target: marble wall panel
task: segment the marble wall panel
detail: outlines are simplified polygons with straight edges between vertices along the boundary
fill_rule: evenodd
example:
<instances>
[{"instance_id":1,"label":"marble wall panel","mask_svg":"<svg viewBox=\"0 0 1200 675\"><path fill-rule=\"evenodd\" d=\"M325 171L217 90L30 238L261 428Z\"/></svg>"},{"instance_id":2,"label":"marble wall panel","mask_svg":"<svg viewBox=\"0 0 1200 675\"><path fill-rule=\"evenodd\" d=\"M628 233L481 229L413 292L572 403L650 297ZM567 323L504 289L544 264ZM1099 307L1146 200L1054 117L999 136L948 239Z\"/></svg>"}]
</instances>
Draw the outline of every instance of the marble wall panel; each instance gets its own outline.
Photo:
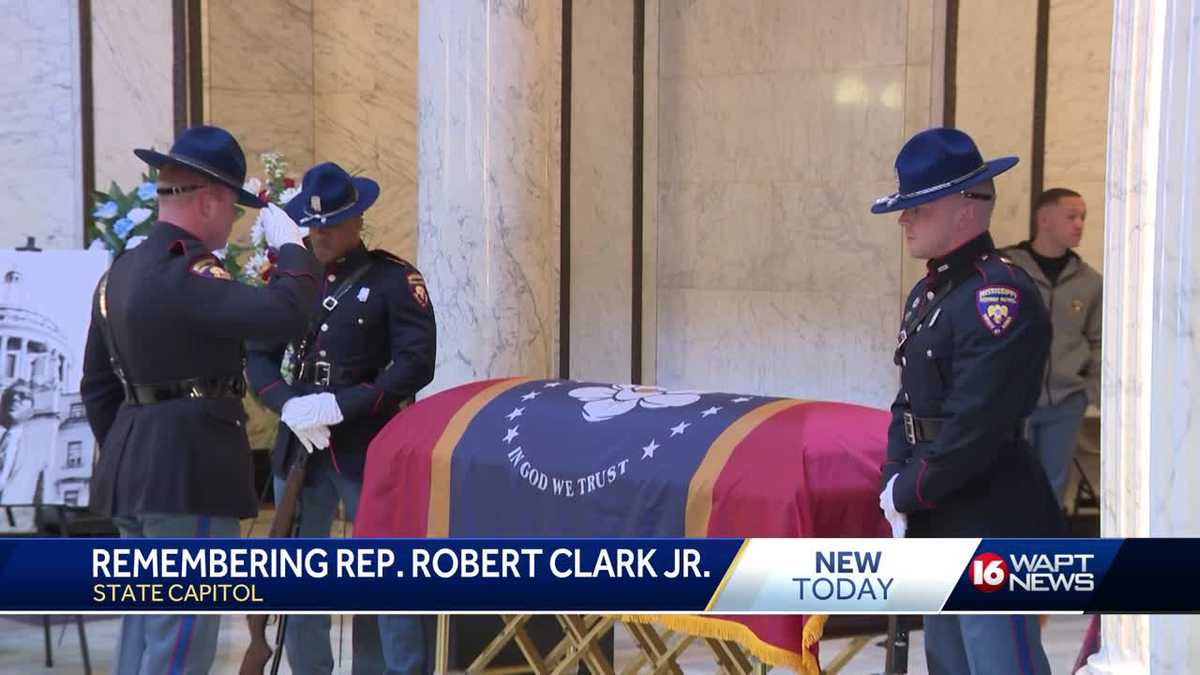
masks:
<instances>
[{"instance_id":1,"label":"marble wall panel","mask_svg":"<svg viewBox=\"0 0 1200 675\"><path fill-rule=\"evenodd\" d=\"M721 3L662 2L659 22L658 149L657 379L660 384L813 397L885 406L895 394L895 370L890 361L903 284L901 237L894 218L869 214L871 200L895 189L893 158L913 126L924 128L933 117L934 66L942 42L936 2L910 3L755 3L735 6Z\"/></svg>"},{"instance_id":2,"label":"marble wall panel","mask_svg":"<svg viewBox=\"0 0 1200 675\"><path fill-rule=\"evenodd\" d=\"M250 3L227 0L206 0L203 10L206 122L228 128L239 141L246 155L249 176L262 176L263 167L260 156L264 152L282 153L297 177L314 162L313 51L313 0L266 0ZM235 226L234 237L245 236L255 215L248 211Z\"/></svg>"},{"instance_id":3,"label":"marble wall panel","mask_svg":"<svg viewBox=\"0 0 1200 675\"><path fill-rule=\"evenodd\" d=\"M8 37L0 45L0 71L5 72L5 94L0 100L0 156L5 157L0 172L0 199L6 205L0 218L0 247L22 246L31 235L42 248L70 248L83 245L83 200L80 68L80 41L78 3L71 0L6 0L0 3L0 33Z\"/></svg>"},{"instance_id":4,"label":"marble wall panel","mask_svg":"<svg viewBox=\"0 0 1200 675\"><path fill-rule=\"evenodd\" d=\"M630 382L632 343L632 287L633 219L632 209L633 113L633 3L614 3L603 0L586 0L573 3L571 203L570 356L571 377L579 379L618 382Z\"/></svg>"},{"instance_id":5,"label":"marble wall panel","mask_svg":"<svg viewBox=\"0 0 1200 675\"><path fill-rule=\"evenodd\" d=\"M1045 165L1044 183L1046 187L1068 187L1082 194L1089 207L1088 224L1077 252L1094 267L1102 270L1105 215L1104 199L1110 62L1113 7L1111 0L1051 0L1049 25Z\"/></svg>"},{"instance_id":6,"label":"marble wall panel","mask_svg":"<svg viewBox=\"0 0 1200 675\"><path fill-rule=\"evenodd\" d=\"M992 234L998 245L1005 247L1028 237L1031 175L1037 0L1015 0L999 3L982 0L964 0L959 3L957 51L955 126L972 135L986 159L1015 154L1022 159L1017 166L996 179L998 197L992 223Z\"/></svg>"},{"instance_id":7,"label":"marble wall panel","mask_svg":"<svg viewBox=\"0 0 1200 675\"><path fill-rule=\"evenodd\" d=\"M110 0L92 3L92 59L95 186L105 191L114 180L126 191L136 184L148 167L131 152L138 147L169 148L174 138L174 46L172 2L147 3L134 0Z\"/></svg>"},{"instance_id":8,"label":"marble wall panel","mask_svg":"<svg viewBox=\"0 0 1200 675\"><path fill-rule=\"evenodd\" d=\"M314 162L335 161L353 173L369 176L381 184L381 197L367 216L369 246L385 248L412 261L416 257L417 131L417 0L369 0L353 3L319 0L313 2Z\"/></svg>"}]
</instances>

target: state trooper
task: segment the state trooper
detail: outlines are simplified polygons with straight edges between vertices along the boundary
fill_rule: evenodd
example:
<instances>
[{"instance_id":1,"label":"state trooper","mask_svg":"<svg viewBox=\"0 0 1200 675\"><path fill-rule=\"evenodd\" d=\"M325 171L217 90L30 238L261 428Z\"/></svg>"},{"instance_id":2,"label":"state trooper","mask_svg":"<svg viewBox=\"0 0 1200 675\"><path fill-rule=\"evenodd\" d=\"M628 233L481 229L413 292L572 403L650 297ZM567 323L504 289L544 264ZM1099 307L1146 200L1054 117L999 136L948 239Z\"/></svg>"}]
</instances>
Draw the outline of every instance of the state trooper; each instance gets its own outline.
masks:
<instances>
[{"instance_id":1,"label":"state trooper","mask_svg":"<svg viewBox=\"0 0 1200 675\"><path fill-rule=\"evenodd\" d=\"M901 388L891 408L887 460L882 467L880 504L897 537L1052 537L1062 533L1061 513L1038 459L1024 436L1025 423L1036 405L1051 338L1050 320L1037 288L1026 272L998 253L988 232L996 195L993 178L1017 164L1016 156L984 161L972 138L958 129L938 128L919 132L902 147L895 162L899 191L874 202L872 213L898 212L910 256L927 260L928 274L908 294L894 359L901 370ZM930 674L1050 673L1037 621L1031 617L986 615L964 616L937 615L924 618L927 658Z\"/></svg>"},{"instance_id":2,"label":"state trooper","mask_svg":"<svg viewBox=\"0 0 1200 675\"><path fill-rule=\"evenodd\" d=\"M354 520L361 491L368 446L383 426L433 378L436 346L436 326L433 308L422 275L412 264L384 250L368 250L362 241L363 215L381 195L377 181L352 175L329 161L311 168L303 178L301 191L285 208L298 223L310 228L310 244L317 259L325 266L318 299L312 303L318 314L306 337L291 344L281 340L252 342L248 371L253 387L262 402L282 416L272 456L277 495L282 493L283 477L308 436L329 437L328 451L308 459L305 488L301 491L298 537L329 537L338 501L344 503L348 520ZM355 673L421 673L430 663L425 654L429 636L420 616L386 616L361 616L354 616L353 667ZM329 641L330 617L319 615L290 616L284 647L293 673L330 673L334 665Z\"/></svg>"},{"instance_id":3,"label":"state trooper","mask_svg":"<svg viewBox=\"0 0 1200 675\"><path fill-rule=\"evenodd\" d=\"M268 286L256 288L233 281L212 251L225 247L236 216L235 203L257 209L266 205L242 188L246 170L244 153L234 137L222 128L204 126L184 130L167 154L141 148L133 152L158 170L159 218L142 244L118 257L96 287L80 388L89 423L101 449L91 486L91 509L113 518L123 537L239 537L239 518L253 517L257 510L250 450L244 424L244 340L249 338L285 340L304 332L316 304L316 261L304 247L297 224L279 207L268 207L263 218L267 241L278 250L278 272ZM122 622L114 673L208 673L215 655L220 616L129 615Z\"/></svg>"}]
</instances>

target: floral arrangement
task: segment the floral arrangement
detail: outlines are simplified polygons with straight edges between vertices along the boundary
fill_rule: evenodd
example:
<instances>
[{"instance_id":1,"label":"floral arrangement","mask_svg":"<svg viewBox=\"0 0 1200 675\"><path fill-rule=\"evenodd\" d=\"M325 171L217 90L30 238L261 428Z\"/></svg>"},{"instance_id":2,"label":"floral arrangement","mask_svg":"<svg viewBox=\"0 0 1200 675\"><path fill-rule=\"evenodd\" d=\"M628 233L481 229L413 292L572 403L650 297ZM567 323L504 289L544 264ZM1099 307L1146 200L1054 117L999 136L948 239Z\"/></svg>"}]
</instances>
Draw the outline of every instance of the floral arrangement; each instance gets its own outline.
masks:
<instances>
[{"instance_id":1,"label":"floral arrangement","mask_svg":"<svg viewBox=\"0 0 1200 675\"><path fill-rule=\"evenodd\" d=\"M114 181L107 192L94 191L94 200L93 223L89 231L89 250L108 250L114 258L144 241L150 228L158 220L157 170L153 168L143 175L137 188L126 193ZM222 259L224 268L235 280L252 285L266 285L274 266L276 254L267 244L262 225L260 212L250 231L248 243L230 241L224 250L215 252ZM288 175L287 161L279 153L265 153L260 156L265 168L263 178L252 177L243 185L244 189L281 207L301 191L294 178ZM244 212L239 207L238 218Z\"/></svg>"},{"instance_id":2,"label":"floral arrangement","mask_svg":"<svg viewBox=\"0 0 1200 675\"><path fill-rule=\"evenodd\" d=\"M261 210L249 232L249 245L232 242L227 246L225 259L235 261L244 259L239 268L231 271L239 280L252 285L264 285L269 279L276 261L276 252L268 246L261 221L262 215ZM264 165L265 180L255 177L248 179L242 189L258 195L261 199L282 207L300 192L294 179L288 175L287 161L279 153L263 153L260 157Z\"/></svg>"},{"instance_id":3,"label":"floral arrangement","mask_svg":"<svg viewBox=\"0 0 1200 675\"><path fill-rule=\"evenodd\" d=\"M157 170L152 167L148 173L142 174L141 181L135 190L126 193L114 181L107 192L97 190L92 194L96 207L93 212L93 223L88 233L90 250L107 249L115 256L138 245L144 240L149 229L156 221L158 215Z\"/></svg>"}]
</instances>

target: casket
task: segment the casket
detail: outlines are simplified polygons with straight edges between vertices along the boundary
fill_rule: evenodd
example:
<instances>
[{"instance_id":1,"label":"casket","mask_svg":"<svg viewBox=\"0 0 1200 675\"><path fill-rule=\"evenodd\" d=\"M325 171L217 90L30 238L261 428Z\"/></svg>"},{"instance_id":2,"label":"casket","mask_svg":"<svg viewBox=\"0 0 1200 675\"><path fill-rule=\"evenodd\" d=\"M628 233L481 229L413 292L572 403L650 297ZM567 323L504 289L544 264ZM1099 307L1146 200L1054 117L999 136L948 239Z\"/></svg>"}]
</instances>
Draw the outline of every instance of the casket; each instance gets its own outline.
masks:
<instances>
[{"instance_id":1,"label":"casket","mask_svg":"<svg viewBox=\"0 0 1200 675\"><path fill-rule=\"evenodd\" d=\"M886 452L887 412L844 403L572 381L513 378L476 382L446 390L410 406L386 426L369 447L355 537L887 537L890 532L878 506L880 468ZM802 672L819 672L816 656L821 621L802 616L684 616L625 617L621 620L652 622L699 637L734 641L763 661Z\"/></svg>"}]
</instances>

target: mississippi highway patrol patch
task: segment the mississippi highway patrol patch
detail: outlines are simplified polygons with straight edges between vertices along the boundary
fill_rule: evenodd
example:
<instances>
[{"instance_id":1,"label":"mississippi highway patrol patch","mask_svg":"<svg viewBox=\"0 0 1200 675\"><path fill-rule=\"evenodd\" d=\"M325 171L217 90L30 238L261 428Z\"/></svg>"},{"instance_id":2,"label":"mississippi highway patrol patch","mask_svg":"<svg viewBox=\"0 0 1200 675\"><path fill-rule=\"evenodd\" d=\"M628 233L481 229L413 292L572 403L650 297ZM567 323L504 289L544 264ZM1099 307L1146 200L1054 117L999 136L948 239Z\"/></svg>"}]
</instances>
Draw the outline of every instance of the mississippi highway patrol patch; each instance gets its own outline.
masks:
<instances>
[{"instance_id":1,"label":"mississippi highway patrol patch","mask_svg":"<svg viewBox=\"0 0 1200 675\"><path fill-rule=\"evenodd\" d=\"M228 271L223 268L219 260L214 256L209 255L200 258L192 263L189 270L192 273L204 277L225 280L231 280L232 278Z\"/></svg>"},{"instance_id":2,"label":"mississippi highway patrol patch","mask_svg":"<svg viewBox=\"0 0 1200 675\"><path fill-rule=\"evenodd\" d=\"M417 302L427 312L430 308L430 302L425 284L422 275L416 272L410 272L407 276L407 281L409 285L410 291Z\"/></svg>"},{"instance_id":3,"label":"mississippi highway patrol patch","mask_svg":"<svg viewBox=\"0 0 1200 675\"><path fill-rule=\"evenodd\" d=\"M976 294L977 307L980 317L988 331L996 337L1004 335L1015 322L1018 316L1020 293L1018 289L1004 285L988 285L978 290Z\"/></svg>"}]
</instances>

